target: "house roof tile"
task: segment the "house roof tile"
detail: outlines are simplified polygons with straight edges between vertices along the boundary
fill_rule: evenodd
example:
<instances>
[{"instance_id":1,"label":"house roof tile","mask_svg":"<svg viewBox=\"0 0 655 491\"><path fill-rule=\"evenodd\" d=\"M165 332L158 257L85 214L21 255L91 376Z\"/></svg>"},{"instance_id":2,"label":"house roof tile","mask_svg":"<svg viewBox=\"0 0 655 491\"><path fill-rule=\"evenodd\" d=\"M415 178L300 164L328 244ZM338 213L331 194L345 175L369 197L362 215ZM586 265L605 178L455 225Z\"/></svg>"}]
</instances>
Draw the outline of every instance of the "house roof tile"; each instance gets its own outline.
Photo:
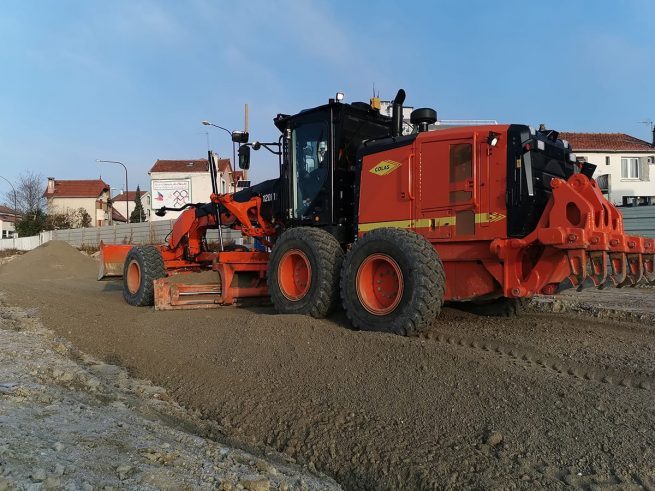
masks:
<instances>
[{"instance_id":1,"label":"house roof tile","mask_svg":"<svg viewBox=\"0 0 655 491\"><path fill-rule=\"evenodd\" d=\"M589 133L567 132L559 132L559 138L569 142L574 151L621 151L644 152L655 152L655 147L646 141L637 138L623 133Z\"/></svg>"},{"instance_id":2,"label":"house roof tile","mask_svg":"<svg viewBox=\"0 0 655 491\"><path fill-rule=\"evenodd\" d=\"M208 172L209 168L207 159L175 160L164 160L158 159L149 171L152 172L171 172L180 173L203 172ZM230 159L219 159L218 162L219 172L224 172L230 164Z\"/></svg>"},{"instance_id":3,"label":"house roof tile","mask_svg":"<svg viewBox=\"0 0 655 491\"><path fill-rule=\"evenodd\" d=\"M164 160L158 159L149 171L152 172L208 172L208 159L180 160Z\"/></svg>"},{"instance_id":4,"label":"house roof tile","mask_svg":"<svg viewBox=\"0 0 655 491\"><path fill-rule=\"evenodd\" d=\"M119 201L125 201L126 199L126 194L127 193L123 192L118 195L112 198L113 203L114 202ZM130 201L134 201L136 196L136 191L128 191L127 194L127 200ZM142 191L140 192L141 196L143 196L148 193L146 192L148 191Z\"/></svg>"},{"instance_id":5,"label":"house roof tile","mask_svg":"<svg viewBox=\"0 0 655 491\"><path fill-rule=\"evenodd\" d=\"M14 215L0 213L0 220L6 222L11 223L15 223L17 219L18 218Z\"/></svg>"},{"instance_id":6,"label":"house roof tile","mask_svg":"<svg viewBox=\"0 0 655 491\"><path fill-rule=\"evenodd\" d=\"M218 162L218 167L219 172L223 173L229 170L231 171L231 163L229 159L219 159Z\"/></svg>"},{"instance_id":7,"label":"house roof tile","mask_svg":"<svg viewBox=\"0 0 655 491\"><path fill-rule=\"evenodd\" d=\"M110 189L110 186L101 179L94 180L54 180L54 190L50 192L47 188L43 195L43 196L48 198L53 197L91 197L95 198L99 197L102 192Z\"/></svg>"},{"instance_id":8,"label":"house roof tile","mask_svg":"<svg viewBox=\"0 0 655 491\"><path fill-rule=\"evenodd\" d=\"M127 222L127 220L119 211L112 207L112 219L113 221L122 222Z\"/></svg>"},{"instance_id":9,"label":"house roof tile","mask_svg":"<svg viewBox=\"0 0 655 491\"><path fill-rule=\"evenodd\" d=\"M0 205L0 213L2 214L15 215L16 213L13 209L6 206Z\"/></svg>"}]
</instances>

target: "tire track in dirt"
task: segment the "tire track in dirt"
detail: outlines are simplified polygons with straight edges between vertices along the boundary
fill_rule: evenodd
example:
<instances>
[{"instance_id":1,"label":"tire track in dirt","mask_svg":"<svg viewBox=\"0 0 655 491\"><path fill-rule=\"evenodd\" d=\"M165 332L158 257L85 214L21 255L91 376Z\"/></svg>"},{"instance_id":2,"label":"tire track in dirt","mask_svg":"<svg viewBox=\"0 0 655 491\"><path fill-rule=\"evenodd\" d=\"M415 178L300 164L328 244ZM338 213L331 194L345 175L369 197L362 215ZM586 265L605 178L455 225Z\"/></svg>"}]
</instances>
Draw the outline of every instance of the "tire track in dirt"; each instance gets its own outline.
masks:
<instances>
[{"instance_id":1,"label":"tire track in dirt","mask_svg":"<svg viewBox=\"0 0 655 491\"><path fill-rule=\"evenodd\" d=\"M427 339L435 340L440 343L492 353L502 359L509 360L527 367L547 370L565 376L587 381L651 391L655 391L655 377L628 371L610 370L595 366L572 363L560 358L545 354L532 350L507 344L495 342L482 338L473 338L457 336L451 334L435 333L431 332L423 336Z\"/></svg>"},{"instance_id":2,"label":"tire track in dirt","mask_svg":"<svg viewBox=\"0 0 655 491\"><path fill-rule=\"evenodd\" d=\"M217 422L225 437L265 451L267 446L285 453L300 463L332 475L348 489L519 488L527 489L643 483L655 488L655 451L651 437L655 432L652 390L620 386L621 381L636 374L652 378L655 374L655 344L652 337L622 324L603 324L592 318L571 318L558 314L531 314L515 319L486 319L446 308L423 339L348 330L342 312L326 320L286 315L272 315L271 309L218 309L210 311L158 312L124 304L120 284L95 282L96 264L70 247L51 243L0 268L0 282L14 305L38 308L44 323L84 351L127 367L130 373L165 387L172 398L206 421ZM622 376L618 384L601 383L606 375ZM587 370L577 378L567 373L579 366ZM594 381L583 379L586 372L593 372Z\"/></svg>"}]
</instances>

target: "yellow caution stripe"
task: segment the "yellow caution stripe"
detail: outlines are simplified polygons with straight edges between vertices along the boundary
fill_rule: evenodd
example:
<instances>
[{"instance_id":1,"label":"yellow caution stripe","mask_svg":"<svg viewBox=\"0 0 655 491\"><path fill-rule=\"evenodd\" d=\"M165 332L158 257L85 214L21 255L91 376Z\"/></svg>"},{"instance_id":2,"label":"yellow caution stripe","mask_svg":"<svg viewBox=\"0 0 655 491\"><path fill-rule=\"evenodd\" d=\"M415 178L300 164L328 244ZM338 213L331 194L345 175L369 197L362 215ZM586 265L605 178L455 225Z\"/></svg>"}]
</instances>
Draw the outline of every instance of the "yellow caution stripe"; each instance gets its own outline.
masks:
<instances>
[{"instance_id":1,"label":"yellow caution stripe","mask_svg":"<svg viewBox=\"0 0 655 491\"><path fill-rule=\"evenodd\" d=\"M404 229L421 228L436 228L456 225L456 215L442 217L426 218L411 220L403 220L378 222L360 223L358 226L358 232L366 232L380 228L400 228ZM479 213L475 215L475 223L494 223L506 219L505 215L495 212L489 213Z\"/></svg>"}]
</instances>

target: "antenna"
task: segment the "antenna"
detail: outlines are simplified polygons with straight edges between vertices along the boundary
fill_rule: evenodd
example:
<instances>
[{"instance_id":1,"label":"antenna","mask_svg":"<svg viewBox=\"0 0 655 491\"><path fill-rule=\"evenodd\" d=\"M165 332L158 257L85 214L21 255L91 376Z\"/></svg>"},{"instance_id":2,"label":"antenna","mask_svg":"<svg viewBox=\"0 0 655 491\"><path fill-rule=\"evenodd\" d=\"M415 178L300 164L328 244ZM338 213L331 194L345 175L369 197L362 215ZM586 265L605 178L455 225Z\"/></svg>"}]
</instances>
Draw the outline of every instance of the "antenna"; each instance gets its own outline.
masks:
<instances>
[{"instance_id":1,"label":"antenna","mask_svg":"<svg viewBox=\"0 0 655 491\"><path fill-rule=\"evenodd\" d=\"M653 131L655 128L655 123L651 120L645 120L638 123L642 124L646 124L649 125L650 130Z\"/></svg>"},{"instance_id":2,"label":"antenna","mask_svg":"<svg viewBox=\"0 0 655 491\"><path fill-rule=\"evenodd\" d=\"M209 132L205 131L207 132L203 132L197 133L195 134L201 135L205 135L206 137L207 146L208 152L210 149Z\"/></svg>"}]
</instances>

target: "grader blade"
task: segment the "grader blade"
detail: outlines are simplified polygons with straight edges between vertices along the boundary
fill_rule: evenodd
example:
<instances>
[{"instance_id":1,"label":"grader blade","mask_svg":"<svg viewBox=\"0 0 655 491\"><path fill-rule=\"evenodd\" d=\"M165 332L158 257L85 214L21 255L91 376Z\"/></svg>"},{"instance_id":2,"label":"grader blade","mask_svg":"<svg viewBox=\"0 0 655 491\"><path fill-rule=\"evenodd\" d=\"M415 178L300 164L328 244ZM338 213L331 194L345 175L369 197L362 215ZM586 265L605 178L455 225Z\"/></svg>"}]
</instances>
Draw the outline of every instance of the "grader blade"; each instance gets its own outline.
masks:
<instances>
[{"instance_id":1,"label":"grader blade","mask_svg":"<svg viewBox=\"0 0 655 491\"><path fill-rule=\"evenodd\" d=\"M221 287L220 283L192 284L194 283L178 283L174 282L169 277L154 280L155 299L155 310L203 309L210 308L219 308L222 304ZM195 273L189 273L188 276L192 277Z\"/></svg>"},{"instance_id":2,"label":"grader blade","mask_svg":"<svg viewBox=\"0 0 655 491\"><path fill-rule=\"evenodd\" d=\"M118 244L104 244L101 240L100 245L100 253L99 258L100 262L98 280L110 277L122 277L123 275L124 262L130 250L134 246L127 244L128 245Z\"/></svg>"}]
</instances>

